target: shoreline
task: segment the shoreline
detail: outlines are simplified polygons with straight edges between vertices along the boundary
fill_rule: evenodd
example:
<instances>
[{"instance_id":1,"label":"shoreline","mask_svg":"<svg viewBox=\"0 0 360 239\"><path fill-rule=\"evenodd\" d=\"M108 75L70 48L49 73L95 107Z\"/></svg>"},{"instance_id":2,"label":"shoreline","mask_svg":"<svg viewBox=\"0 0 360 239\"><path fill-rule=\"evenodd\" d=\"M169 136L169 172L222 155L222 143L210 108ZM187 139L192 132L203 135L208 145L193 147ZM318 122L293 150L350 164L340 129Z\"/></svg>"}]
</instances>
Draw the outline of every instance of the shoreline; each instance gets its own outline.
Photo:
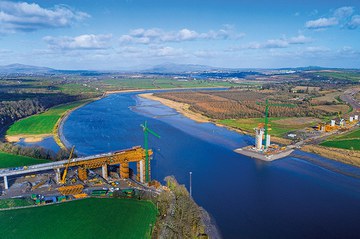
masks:
<instances>
[{"instance_id":1,"label":"shoreline","mask_svg":"<svg viewBox=\"0 0 360 239\"><path fill-rule=\"evenodd\" d=\"M103 97L98 97L96 98L91 98L87 100L82 104L76 107L66 111L59 119L56 123L53 130L53 136L55 141L59 146L62 149L70 150L66 147L66 143L63 141L67 141L64 138L62 130L64 124L66 120L72 112L88 104L97 100L101 99Z\"/></svg>"},{"instance_id":2,"label":"shoreline","mask_svg":"<svg viewBox=\"0 0 360 239\"><path fill-rule=\"evenodd\" d=\"M195 121L201 123L212 123L218 127L222 127L235 132L245 135L249 135L254 137L255 135L246 131L221 124L199 113L193 111L189 109L190 105L183 103L178 102L155 96L151 93L143 93L145 94L140 94L137 96L147 99L157 101L175 110L182 115ZM289 140L273 136L272 141L277 143L284 144L289 144L292 142Z\"/></svg>"},{"instance_id":3,"label":"shoreline","mask_svg":"<svg viewBox=\"0 0 360 239\"><path fill-rule=\"evenodd\" d=\"M167 90L171 91L172 90L191 90L202 89L206 90L213 89L221 89L225 88L227 89L230 87L215 86L213 87L193 87L183 88L179 87L171 88L162 88L138 89L128 89L120 90L108 91L104 92L103 96L101 97L105 97L108 95L120 93L128 93L135 92L150 91ZM152 94L153 93L148 93L150 94ZM148 94L147 93L143 93L146 94Z\"/></svg>"},{"instance_id":4,"label":"shoreline","mask_svg":"<svg viewBox=\"0 0 360 239\"><path fill-rule=\"evenodd\" d=\"M66 147L60 139L59 126L60 126L63 119L67 118L68 115L73 111L85 105L98 99L100 98L90 98L92 99L84 100L79 100L81 101L79 102L84 101L84 103L74 108L68 110L63 113L57 121L55 125L54 126L52 133L44 134L30 134L8 135L4 135L4 138L6 142L15 143L20 142L21 138L26 143L35 143L40 142L46 138L49 137L53 137L54 140L58 146L62 149L67 149ZM57 105L55 106L67 105L65 104L75 103L76 101L75 102L71 102L64 104ZM32 115L25 118L31 117L34 116Z\"/></svg>"},{"instance_id":5,"label":"shoreline","mask_svg":"<svg viewBox=\"0 0 360 239\"><path fill-rule=\"evenodd\" d=\"M356 167L360 167L360 152L352 151L350 150L333 148L316 145L304 145L300 150L318 155L335 161ZM209 118L200 114L200 113L193 112L188 108L191 107L187 104L173 101L155 96L151 93L144 94L139 94L140 97L151 100L157 101L175 110L179 113L186 117L198 122L208 123L212 123L220 127L224 127L230 130L241 134L248 135L254 137L254 134L235 128L220 124ZM273 136L272 141L277 143L286 145L292 142L289 140Z\"/></svg>"}]
</instances>

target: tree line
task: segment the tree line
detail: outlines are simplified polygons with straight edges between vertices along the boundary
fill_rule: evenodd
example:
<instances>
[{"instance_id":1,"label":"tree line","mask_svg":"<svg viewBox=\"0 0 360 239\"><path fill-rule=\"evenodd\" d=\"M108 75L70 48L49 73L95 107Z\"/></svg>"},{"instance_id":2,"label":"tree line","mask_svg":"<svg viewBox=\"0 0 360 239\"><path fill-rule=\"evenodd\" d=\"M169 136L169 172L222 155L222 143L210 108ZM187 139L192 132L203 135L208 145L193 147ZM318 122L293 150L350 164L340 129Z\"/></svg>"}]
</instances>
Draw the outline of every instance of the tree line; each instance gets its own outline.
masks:
<instances>
[{"instance_id":1,"label":"tree line","mask_svg":"<svg viewBox=\"0 0 360 239\"><path fill-rule=\"evenodd\" d=\"M69 151L65 149L60 149L56 154L54 151L37 146L31 147L24 147L10 143L0 143L0 151L9 153L11 154L25 156L34 158L39 159L46 159L56 161L66 159L69 157L70 153ZM73 157L78 157L75 155L73 155Z\"/></svg>"},{"instance_id":2,"label":"tree line","mask_svg":"<svg viewBox=\"0 0 360 239\"><path fill-rule=\"evenodd\" d=\"M29 116L39 113L43 112L47 109L53 106L70 102L82 99L85 97L81 96L68 95L60 93L58 94L53 94L37 97L38 98L20 100L16 101L0 101L0 132L4 131L5 128L17 120Z\"/></svg>"}]
</instances>

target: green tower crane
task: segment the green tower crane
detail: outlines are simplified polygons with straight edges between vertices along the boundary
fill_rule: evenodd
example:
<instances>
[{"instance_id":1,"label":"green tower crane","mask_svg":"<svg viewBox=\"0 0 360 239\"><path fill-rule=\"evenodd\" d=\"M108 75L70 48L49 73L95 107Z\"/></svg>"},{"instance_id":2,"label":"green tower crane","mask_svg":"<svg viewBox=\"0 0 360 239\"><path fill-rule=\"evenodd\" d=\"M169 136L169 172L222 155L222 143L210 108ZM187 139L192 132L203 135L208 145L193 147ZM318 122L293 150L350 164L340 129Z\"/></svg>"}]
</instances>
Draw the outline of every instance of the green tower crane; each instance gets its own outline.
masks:
<instances>
[{"instance_id":1,"label":"green tower crane","mask_svg":"<svg viewBox=\"0 0 360 239\"><path fill-rule=\"evenodd\" d=\"M264 126L265 132L264 136L265 138L264 149L268 148L267 147L267 143L268 127L268 119L269 107L271 106L275 106L286 107L293 108L297 106L293 104L288 104L270 103L269 104L268 99L266 99L265 104L261 102L257 102L258 105L264 105L265 107L265 122Z\"/></svg>"},{"instance_id":2,"label":"green tower crane","mask_svg":"<svg viewBox=\"0 0 360 239\"><path fill-rule=\"evenodd\" d=\"M153 135L158 138L160 138L160 136L156 133L147 127L147 121L145 121L145 123L140 125L143 129L144 135L144 139L145 157L145 182L149 182L150 181L149 172L149 160L148 143L148 135L149 133Z\"/></svg>"}]
</instances>

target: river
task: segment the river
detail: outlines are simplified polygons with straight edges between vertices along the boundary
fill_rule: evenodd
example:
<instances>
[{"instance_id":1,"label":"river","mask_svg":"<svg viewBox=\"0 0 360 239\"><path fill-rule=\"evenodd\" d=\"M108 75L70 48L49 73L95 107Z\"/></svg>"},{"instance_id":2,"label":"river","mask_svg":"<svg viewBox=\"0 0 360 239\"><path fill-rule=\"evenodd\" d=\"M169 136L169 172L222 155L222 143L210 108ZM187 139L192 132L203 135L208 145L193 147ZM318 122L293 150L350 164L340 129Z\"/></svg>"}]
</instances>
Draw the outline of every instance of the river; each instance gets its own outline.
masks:
<instances>
[{"instance_id":1,"label":"river","mask_svg":"<svg viewBox=\"0 0 360 239\"><path fill-rule=\"evenodd\" d=\"M349 166L314 155L297 151L296 156L292 156L272 162L264 162L234 153L233 149L254 143L253 137L241 135L210 123L197 123L180 115L175 111L157 102L139 98L136 93L112 94L102 99L86 105L72 112L63 125L63 139L68 146L76 145L77 154L88 155L123 149L143 144L143 134L140 124L147 120L149 128L161 135L160 139L150 136L149 143L154 152L154 158L151 163L153 178L162 181L166 175L175 175L179 182L189 186L189 172L192 172L193 199L213 216L224 238L358 238L360 231L358 224L360 216L360 170ZM342 173L334 172L333 168L337 169ZM354 175L350 177L345 174Z\"/></svg>"}]
</instances>

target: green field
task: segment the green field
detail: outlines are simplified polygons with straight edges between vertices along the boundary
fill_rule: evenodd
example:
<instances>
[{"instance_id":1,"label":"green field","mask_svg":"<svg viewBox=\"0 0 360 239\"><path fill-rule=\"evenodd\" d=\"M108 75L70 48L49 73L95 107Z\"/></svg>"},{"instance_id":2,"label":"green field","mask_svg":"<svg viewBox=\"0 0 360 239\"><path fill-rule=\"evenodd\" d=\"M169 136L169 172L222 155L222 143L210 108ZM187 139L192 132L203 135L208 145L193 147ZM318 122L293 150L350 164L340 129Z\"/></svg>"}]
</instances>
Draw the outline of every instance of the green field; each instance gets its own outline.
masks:
<instances>
[{"instance_id":1,"label":"green field","mask_svg":"<svg viewBox=\"0 0 360 239\"><path fill-rule=\"evenodd\" d=\"M157 210L153 203L145 201L141 201L125 199L107 198L101 199L93 198L46 206L6 211L0 211L0 222L1 238L7 239L14 238L18 239L35 238L39 239L58 238L122 238L127 239L150 238L151 225L153 226L156 221Z\"/></svg>"},{"instance_id":2,"label":"green field","mask_svg":"<svg viewBox=\"0 0 360 239\"><path fill-rule=\"evenodd\" d=\"M360 139L360 129L356 129L358 130L355 130L351 132L344 135L342 135L339 137L336 138L339 139Z\"/></svg>"},{"instance_id":3,"label":"green field","mask_svg":"<svg viewBox=\"0 0 360 239\"><path fill-rule=\"evenodd\" d=\"M79 106L85 103L87 101L79 101L72 103L58 106L51 108L47 111L43 113L31 116L27 118L18 121L13 124L6 133L6 134L11 136L16 135L29 135L48 134L52 134L54 128L57 122L64 113L69 110Z\"/></svg>"},{"instance_id":4,"label":"green field","mask_svg":"<svg viewBox=\"0 0 360 239\"><path fill-rule=\"evenodd\" d=\"M345 149L360 150L360 128L349 133L342 135L329 138L329 140L322 142L320 145L328 147L340 148Z\"/></svg>"},{"instance_id":5,"label":"green field","mask_svg":"<svg viewBox=\"0 0 360 239\"><path fill-rule=\"evenodd\" d=\"M355 82L359 82L360 80L360 72L347 72L343 71L345 72L317 72L316 74L323 76L332 78L342 80L349 80Z\"/></svg>"},{"instance_id":6,"label":"green field","mask_svg":"<svg viewBox=\"0 0 360 239\"><path fill-rule=\"evenodd\" d=\"M29 199L4 199L0 200L0 209L6 208L10 208L26 206L34 205L34 201L32 199L28 198Z\"/></svg>"},{"instance_id":7,"label":"green field","mask_svg":"<svg viewBox=\"0 0 360 239\"><path fill-rule=\"evenodd\" d=\"M326 141L320 144L320 145L328 147L340 148L344 149L359 150L360 150L360 139L351 139L349 140L342 140Z\"/></svg>"},{"instance_id":8,"label":"green field","mask_svg":"<svg viewBox=\"0 0 360 239\"><path fill-rule=\"evenodd\" d=\"M143 79L111 79L103 80L92 85L104 91L110 90L131 89L156 89L179 88L190 88L223 87L230 87L235 85L229 82L218 81L202 80L181 80L161 78L159 79Z\"/></svg>"},{"instance_id":9,"label":"green field","mask_svg":"<svg viewBox=\"0 0 360 239\"><path fill-rule=\"evenodd\" d=\"M236 128L252 133L254 133L254 128L256 128L257 127L259 123L264 123L264 118L250 118L248 119L231 119L219 120L218 122L221 124L232 127ZM276 122L278 120L289 119L291 118L281 117L275 117L273 118L269 118L269 124L271 124L271 130L269 131L271 135L280 137L285 135L286 133L300 129L301 129L310 125L312 124L298 124L300 125L292 124L280 124Z\"/></svg>"},{"instance_id":10,"label":"green field","mask_svg":"<svg viewBox=\"0 0 360 239\"><path fill-rule=\"evenodd\" d=\"M37 159L29 157L16 155L0 152L0 168L9 168L23 166L27 166L37 164L50 162L49 160Z\"/></svg>"}]
</instances>

